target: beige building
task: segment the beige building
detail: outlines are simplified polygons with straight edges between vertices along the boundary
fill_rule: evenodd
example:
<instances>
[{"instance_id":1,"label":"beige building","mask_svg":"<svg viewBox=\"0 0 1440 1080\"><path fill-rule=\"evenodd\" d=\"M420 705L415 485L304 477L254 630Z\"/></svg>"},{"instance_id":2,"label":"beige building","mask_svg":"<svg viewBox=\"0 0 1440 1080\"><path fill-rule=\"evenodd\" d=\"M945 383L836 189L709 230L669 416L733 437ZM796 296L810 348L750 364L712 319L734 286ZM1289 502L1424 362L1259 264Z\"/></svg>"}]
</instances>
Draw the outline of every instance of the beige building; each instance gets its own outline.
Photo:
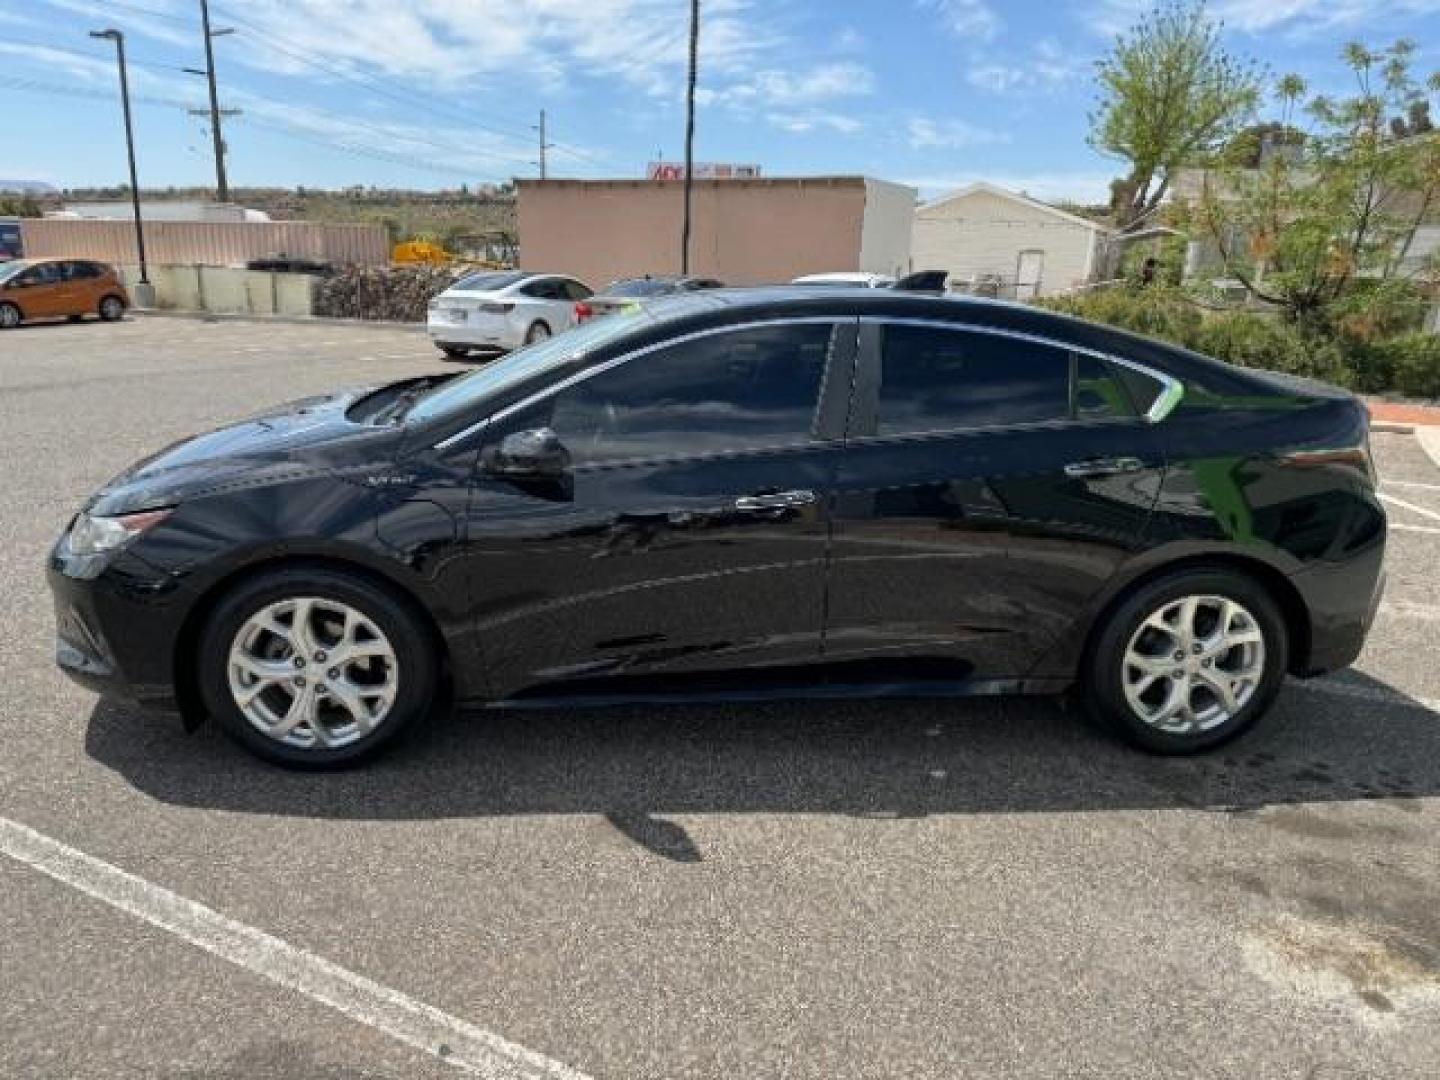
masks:
<instances>
[{"instance_id":1,"label":"beige building","mask_svg":"<svg viewBox=\"0 0 1440 1080\"><path fill-rule=\"evenodd\" d=\"M908 270L916 192L912 188L861 177L695 180L693 188L691 273L738 285L785 282L804 274L833 271L858 271L899 275ZM573 274L597 289L621 277L679 272L684 184L643 180L550 180L521 180L518 184L519 261L522 269Z\"/></svg>"},{"instance_id":2,"label":"beige building","mask_svg":"<svg viewBox=\"0 0 1440 1080\"><path fill-rule=\"evenodd\" d=\"M919 207L915 214L912 247L913 270L945 270L951 275L951 287L1023 300L1063 292L1090 281L1097 270L1107 230L1099 224L1034 199L985 183L976 183Z\"/></svg>"}]
</instances>

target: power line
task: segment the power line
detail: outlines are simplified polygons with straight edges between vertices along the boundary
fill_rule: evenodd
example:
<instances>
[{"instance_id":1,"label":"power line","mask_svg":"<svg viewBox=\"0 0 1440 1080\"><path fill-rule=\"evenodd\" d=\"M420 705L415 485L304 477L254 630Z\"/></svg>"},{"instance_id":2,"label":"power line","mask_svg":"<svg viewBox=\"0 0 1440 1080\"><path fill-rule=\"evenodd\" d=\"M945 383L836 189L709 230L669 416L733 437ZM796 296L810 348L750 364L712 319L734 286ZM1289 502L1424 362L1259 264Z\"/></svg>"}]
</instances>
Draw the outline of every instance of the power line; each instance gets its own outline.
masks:
<instances>
[{"instance_id":1,"label":"power line","mask_svg":"<svg viewBox=\"0 0 1440 1080\"><path fill-rule=\"evenodd\" d=\"M104 53L89 50L72 48L61 44L38 40L13 37L7 34L0 41L0 45L18 45L34 48L39 48L96 61L100 61L106 57ZM184 69L179 64L169 64L156 61L135 60L127 54L127 64L132 67L142 67L169 72L180 72Z\"/></svg>"}]
</instances>

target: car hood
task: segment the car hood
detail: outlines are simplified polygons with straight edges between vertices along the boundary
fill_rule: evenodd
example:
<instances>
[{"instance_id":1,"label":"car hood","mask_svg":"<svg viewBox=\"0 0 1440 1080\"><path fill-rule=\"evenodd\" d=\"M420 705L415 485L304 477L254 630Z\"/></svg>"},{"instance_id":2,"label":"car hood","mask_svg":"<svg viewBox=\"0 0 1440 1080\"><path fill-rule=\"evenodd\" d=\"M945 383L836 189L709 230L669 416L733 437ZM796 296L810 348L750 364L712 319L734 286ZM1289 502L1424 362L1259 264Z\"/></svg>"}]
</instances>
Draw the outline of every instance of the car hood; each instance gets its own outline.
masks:
<instances>
[{"instance_id":1,"label":"car hood","mask_svg":"<svg viewBox=\"0 0 1440 1080\"><path fill-rule=\"evenodd\" d=\"M234 424L184 439L136 463L98 491L84 509L92 513L110 515L173 505L180 501L234 487L248 487L330 473L341 469L392 459L402 436L397 426L372 426L346 416L351 405L383 388L366 386L291 402Z\"/></svg>"}]
</instances>

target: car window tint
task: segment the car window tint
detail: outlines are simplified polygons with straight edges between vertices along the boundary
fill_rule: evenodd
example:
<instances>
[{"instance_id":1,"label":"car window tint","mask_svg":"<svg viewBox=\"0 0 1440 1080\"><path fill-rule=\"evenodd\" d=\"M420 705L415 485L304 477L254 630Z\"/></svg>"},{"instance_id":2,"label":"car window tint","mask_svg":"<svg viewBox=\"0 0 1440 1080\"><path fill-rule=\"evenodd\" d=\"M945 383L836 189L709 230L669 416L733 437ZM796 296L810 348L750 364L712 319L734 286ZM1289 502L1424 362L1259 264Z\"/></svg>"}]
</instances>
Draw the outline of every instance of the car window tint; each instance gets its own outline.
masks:
<instances>
[{"instance_id":1,"label":"car window tint","mask_svg":"<svg viewBox=\"0 0 1440 1080\"><path fill-rule=\"evenodd\" d=\"M571 280L563 283L564 290L569 299L577 301L588 299L593 295L593 291L578 281Z\"/></svg>"},{"instance_id":2,"label":"car window tint","mask_svg":"<svg viewBox=\"0 0 1440 1080\"><path fill-rule=\"evenodd\" d=\"M820 388L833 337L831 324L803 324L755 328L701 338L642 355L576 384L550 400L549 422L578 463L667 456L690 456L803 442L812 436Z\"/></svg>"},{"instance_id":3,"label":"car window tint","mask_svg":"<svg viewBox=\"0 0 1440 1080\"><path fill-rule=\"evenodd\" d=\"M550 300L566 298L560 284L552 279L547 279L533 282L521 288L521 293L534 298Z\"/></svg>"},{"instance_id":4,"label":"car window tint","mask_svg":"<svg viewBox=\"0 0 1440 1080\"><path fill-rule=\"evenodd\" d=\"M1085 354L1075 354L1074 414L1077 419L1099 419L1131 416L1135 413L1128 395L1111 366L1099 358Z\"/></svg>"},{"instance_id":5,"label":"car window tint","mask_svg":"<svg viewBox=\"0 0 1440 1080\"><path fill-rule=\"evenodd\" d=\"M884 336L877 430L880 435L937 431L1067 419L1069 412L1069 351L997 335L927 327L889 326Z\"/></svg>"}]
</instances>

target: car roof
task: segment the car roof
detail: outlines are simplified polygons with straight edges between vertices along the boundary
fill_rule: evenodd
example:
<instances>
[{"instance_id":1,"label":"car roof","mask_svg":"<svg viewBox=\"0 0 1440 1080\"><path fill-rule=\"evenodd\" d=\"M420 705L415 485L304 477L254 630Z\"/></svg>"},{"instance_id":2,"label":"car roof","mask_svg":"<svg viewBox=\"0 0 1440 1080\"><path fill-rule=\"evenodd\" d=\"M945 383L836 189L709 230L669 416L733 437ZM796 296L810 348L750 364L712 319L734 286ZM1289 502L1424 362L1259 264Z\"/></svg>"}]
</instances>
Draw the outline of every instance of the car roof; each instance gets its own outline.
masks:
<instances>
[{"instance_id":1,"label":"car roof","mask_svg":"<svg viewBox=\"0 0 1440 1080\"><path fill-rule=\"evenodd\" d=\"M942 294L856 287L816 289L799 284L686 292L655 299L644 306L651 318L637 327L636 338L664 338L726 325L808 318L850 318L934 322L993 329L1055 342L1060 345L1127 359L1186 380L1196 380L1222 393L1239 393L1238 386L1255 387L1249 372L1165 342L1095 323L1027 303L956 294Z\"/></svg>"}]
</instances>

